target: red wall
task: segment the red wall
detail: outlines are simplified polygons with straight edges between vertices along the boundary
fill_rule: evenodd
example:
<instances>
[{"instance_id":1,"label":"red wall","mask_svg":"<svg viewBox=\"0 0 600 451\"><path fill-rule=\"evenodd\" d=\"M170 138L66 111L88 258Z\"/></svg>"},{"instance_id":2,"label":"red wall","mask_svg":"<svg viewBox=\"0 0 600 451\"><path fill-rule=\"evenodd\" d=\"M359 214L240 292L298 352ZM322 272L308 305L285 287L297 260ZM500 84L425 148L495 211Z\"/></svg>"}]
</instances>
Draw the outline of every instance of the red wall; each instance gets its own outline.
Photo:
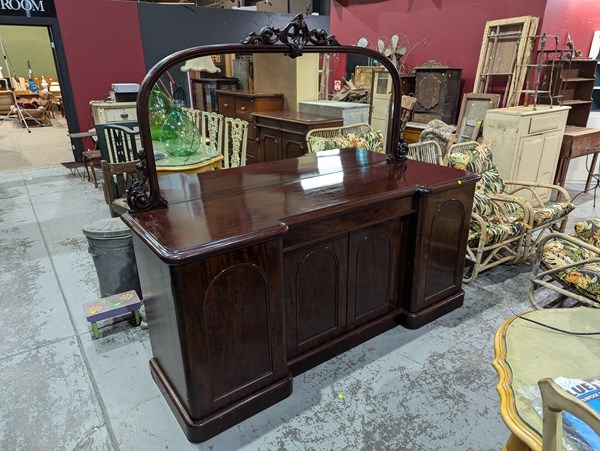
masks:
<instances>
[{"instance_id":1,"label":"red wall","mask_svg":"<svg viewBox=\"0 0 600 451\"><path fill-rule=\"evenodd\" d=\"M146 72L144 61L137 6L136 2L125 2L106 0L55 0L56 9L64 45L79 123L80 131L86 131L94 126L88 101L106 99L112 82L127 82L140 83Z\"/></svg>"},{"instance_id":2,"label":"red wall","mask_svg":"<svg viewBox=\"0 0 600 451\"><path fill-rule=\"evenodd\" d=\"M435 60L452 67L463 68L462 77L465 83L463 92L471 92L475 75L486 21L503 18L530 15L539 17L541 22L545 10L546 0L389 0L378 1L356 0L331 1L331 31L342 44L355 44L362 35L375 44L380 36L389 37L396 33L407 35L412 46L426 37L427 44L419 44L406 58L407 72L413 68L428 60ZM547 0L559 3L564 0ZM591 3L599 0L587 0Z\"/></svg>"},{"instance_id":3,"label":"red wall","mask_svg":"<svg viewBox=\"0 0 600 451\"><path fill-rule=\"evenodd\" d=\"M565 42L566 34L569 33L574 43L575 49L582 50L582 57L588 57L593 36L595 31L600 29L600 0L547 0L547 3L542 30L550 35L559 35L559 45L563 46Z\"/></svg>"}]
</instances>

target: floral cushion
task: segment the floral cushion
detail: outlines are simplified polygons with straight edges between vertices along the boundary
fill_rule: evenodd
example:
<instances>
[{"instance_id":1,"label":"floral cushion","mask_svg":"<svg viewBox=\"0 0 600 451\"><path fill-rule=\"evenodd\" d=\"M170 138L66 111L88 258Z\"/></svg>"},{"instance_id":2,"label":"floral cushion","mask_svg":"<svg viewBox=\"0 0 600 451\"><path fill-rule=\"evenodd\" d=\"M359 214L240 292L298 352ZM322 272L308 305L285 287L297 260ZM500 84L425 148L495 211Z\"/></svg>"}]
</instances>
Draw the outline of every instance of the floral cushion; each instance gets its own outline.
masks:
<instances>
[{"instance_id":1,"label":"floral cushion","mask_svg":"<svg viewBox=\"0 0 600 451\"><path fill-rule=\"evenodd\" d=\"M569 214L575 207L575 205L569 202L563 202L561 203L550 204L540 208L534 208L534 227L552 223L552 222ZM521 220L524 215L523 209L516 203L508 204L507 211L514 220Z\"/></svg>"},{"instance_id":2,"label":"floral cushion","mask_svg":"<svg viewBox=\"0 0 600 451\"><path fill-rule=\"evenodd\" d=\"M313 136L309 138L310 147L312 152L352 147L355 147L370 151L381 153L385 153L385 149L383 143L383 133L380 131L369 131L369 132L358 134L351 133L346 135L341 135L326 138Z\"/></svg>"},{"instance_id":3,"label":"floral cushion","mask_svg":"<svg viewBox=\"0 0 600 451\"><path fill-rule=\"evenodd\" d=\"M488 245L496 244L524 234L527 226L521 222L514 222L512 223L488 224L486 229L485 244ZM475 222L471 222L469 230L469 234L468 238L470 247L476 247L478 244L479 238L481 234L481 230L479 230L479 224Z\"/></svg>"},{"instance_id":4,"label":"floral cushion","mask_svg":"<svg viewBox=\"0 0 600 451\"><path fill-rule=\"evenodd\" d=\"M575 234L580 238L592 245L600 248L600 218L596 218L594 219L578 222L574 224Z\"/></svg>"},{"instance_id":5,"label":"floral cushion","mask_svg":"<svg viewBox=\"0 0 600 451\"><path fill-rule=\"evenodd\" d=\"M488 194L502 194L506 188L503 180L499 174L498 170L494 163L492 154L485 144L480 144L475 147L452 152L449 156L449 165L455 168L470 171L478 174L482 177L477 183L476 188L481 191Z\"/></svg>"},{"instance_id":6,"label":"floral cushion","mask_svg":"<svg viewBox=\"0 0 600 451\"><path fill-rule=\"evenodd\" d=\"M527 226L518 220L514 222L506 222L499 216L495 205L488 195L477 191L474 194L474 199L472 212L482 217L486 223L486 230L485 245L491 245L509 239L524 233ZM473 247L477 246L481 232L479 223L476 221L471 221L468 238L469 246ZM504 202L503 205L509 205L509 202Z\"/></svg>"},{"instance_id":7,"label":"floral cushion","mask_svg":"<svg viewBox=\"0 0 600 451\"><path fill-rule=\"evenodd\" d=\"M600 263L596 262L591 262L585 263L588 259L597 257L599 255L580 247L575 244L565 240L559 239L547 242L544 247L542 258L542 263L549 269L553 269L581 261L582 265L557 272L556 276L567 286L574 288L583 295L600 301ZM578 224L590 223L586 221ZM575 233L570 236L577 236Z\"/></svg>"}]
</instances>

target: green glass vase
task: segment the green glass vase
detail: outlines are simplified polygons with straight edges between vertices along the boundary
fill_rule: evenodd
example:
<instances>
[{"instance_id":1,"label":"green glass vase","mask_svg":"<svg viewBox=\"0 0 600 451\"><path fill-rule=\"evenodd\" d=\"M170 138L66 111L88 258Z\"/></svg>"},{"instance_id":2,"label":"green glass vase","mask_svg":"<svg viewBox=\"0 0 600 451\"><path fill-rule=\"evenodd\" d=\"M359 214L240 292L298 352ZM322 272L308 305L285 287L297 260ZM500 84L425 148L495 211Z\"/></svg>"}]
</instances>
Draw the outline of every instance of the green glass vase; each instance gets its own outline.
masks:
<instances>
[{"instance_id":1,"label":"green glass vase","mask_svg":"<svg viewBox=\"0 0 600 451\"><path fill-rule=\"evenodd\" d=\"M171 111L171 98L157 85L155 85L151 92L148 105L149 111L149 122L152 140L156 141L160 141L160 135L162 126L169 115Z\"/></svg>"},{"instance_id":2,"label":"green glass vase","mask_svg":"<svg viewBox=\"0 0 600 451\"><path fill-rule=\"evenodd\" d=\"M200 133L190 118L183 109L183 101L173 100L171 103L171 110L160 130L160 140L163 144L165 152L170 156L181 157L189 156L195 154L198 150L200 146Z\"/></svg>"}]
</instances>

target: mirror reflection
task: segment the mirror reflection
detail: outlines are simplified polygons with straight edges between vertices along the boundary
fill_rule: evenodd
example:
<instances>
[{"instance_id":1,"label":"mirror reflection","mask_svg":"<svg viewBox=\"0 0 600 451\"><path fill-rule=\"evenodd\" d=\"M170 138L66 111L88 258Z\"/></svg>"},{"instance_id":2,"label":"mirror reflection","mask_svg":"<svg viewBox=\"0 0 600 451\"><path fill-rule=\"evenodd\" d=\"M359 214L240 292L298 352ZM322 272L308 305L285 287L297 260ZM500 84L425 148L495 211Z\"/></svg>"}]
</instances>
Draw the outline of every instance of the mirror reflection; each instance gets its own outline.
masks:
<instances>
[{"instance_id":1,"label":"mirror reflection","mask_svg":"<svg viewBox=\"0 0 600 451\"><path fill-rule=\"evenodd\" d=\"M163 74L153 88L149 103L149 119L156 164L158 172L174 171L222 169L301 156L307 153L353 146L377 152L385 152L389 122L392 116L393 95L392 80L387 70L368 57L346 54L305 54L295 59L279 54L227 53L196 58L172 67Z\"/></svg>"}]
</instances>

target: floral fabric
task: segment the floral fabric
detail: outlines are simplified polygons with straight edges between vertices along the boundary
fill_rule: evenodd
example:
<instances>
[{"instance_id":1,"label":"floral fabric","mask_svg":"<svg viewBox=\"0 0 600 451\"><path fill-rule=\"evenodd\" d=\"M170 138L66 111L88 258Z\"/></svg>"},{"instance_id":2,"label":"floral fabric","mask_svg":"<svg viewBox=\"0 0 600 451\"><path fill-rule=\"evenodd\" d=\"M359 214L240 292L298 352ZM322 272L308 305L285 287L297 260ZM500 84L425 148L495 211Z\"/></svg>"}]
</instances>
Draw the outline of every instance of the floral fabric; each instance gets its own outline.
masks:
<instances>
[{"instance_id":1,"label":"floral fabric","mask_svg":"<svg viewBox=\"0 0 600 451\"><path fill-rule=\"evenodd\" d=\"M476 189L488 194L500 194L504 192L505 188L504 182L493 160L492 154L485 144L480 144L471 148L454 151L448 157L450 166L458 169L467 170L479 174L482 178L477 182Z\"/></svg>"},{"instance_id":2,"label":"floral fabric","mask_svg":"<svg viewBox=\"0 0 600 451\"><path fill-rule=\"evenodd\" d=\"M575 230L575 234L580 238L592 245L600 248L600 218L595 218L590 220L578 222L574 225Z\"/></svg>"},{"instance_id":3,"label":"floral fabric","mask_svg":"<svg viewBox=\"0 0 600 451\"><path fill-rule=\"evenodd\" d=\"M346 135L340 135L330 138L316 137L314 136L309 138L310 147L312 152L352 147L355 147L370 151L381 153L385 153L383 142L383 133L380 131L369 131L369 132L358 134L351 133Z\"/></svg>"},{"instance_id":4,"label":"floral fabric","mask_svg":"<svg viewBox=\"0 0 600 451\"><path fill-rule=\"evenodd\" d=\"M583 295L596 300L600 300L600 263L596 262L585 262L598 256L597 254L582 248L566 240L556 239L546 243L542 256L542 263L549 269L554 269L581 261L581 265L563 270L558 271L556 275L565 285L574 288ZM585 235L591 229L586 227L592 221L586 221L576 224L583 224ZM576 226L576 233L571 235L586 241L586 239L577 235L577 225ZM600 220L594 220L596 225L600 224Z\"/></svg>"}]
</instances>

